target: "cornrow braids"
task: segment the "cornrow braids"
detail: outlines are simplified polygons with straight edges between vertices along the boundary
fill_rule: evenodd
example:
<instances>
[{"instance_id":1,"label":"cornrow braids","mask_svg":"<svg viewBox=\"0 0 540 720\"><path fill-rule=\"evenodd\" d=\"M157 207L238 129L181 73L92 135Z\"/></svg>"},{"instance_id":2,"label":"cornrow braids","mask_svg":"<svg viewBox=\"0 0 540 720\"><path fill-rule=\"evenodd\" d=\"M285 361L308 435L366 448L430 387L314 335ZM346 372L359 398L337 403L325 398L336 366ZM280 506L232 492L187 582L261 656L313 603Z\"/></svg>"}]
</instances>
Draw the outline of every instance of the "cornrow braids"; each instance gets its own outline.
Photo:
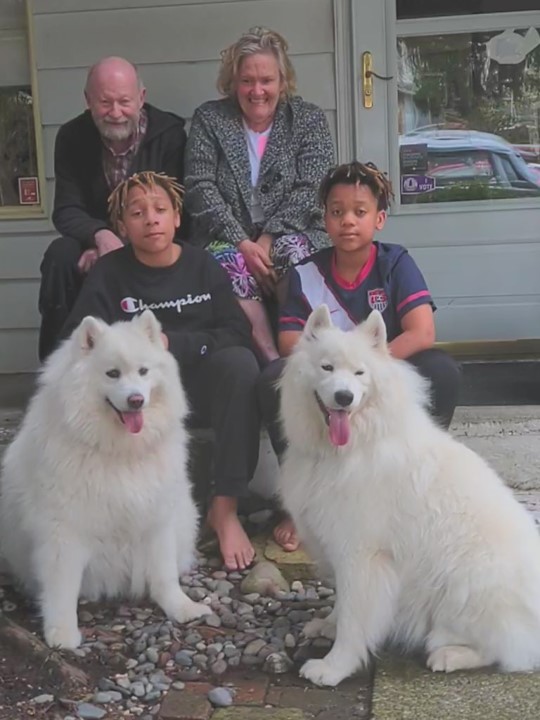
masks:
<instances>
[{"instance_id":1,"label":"cornrow braids","mask_svg":"<svg viewBox=\"0 0 540 720\"><path fill-rule=\"evenodd\" d=\"M352 161L351 163L343 164L331 169L324 178L319 188L319 200L321 207L325 206L331 189L337 184L358 185L365 185L369 187L377 201L378 210L387 210L394 195L391 183L386 174L379 170L373 162L362 163L358 161Z\"/></svg>"},{"instance_id":2,"label":"cornrow braids","mask_svg":"<svg viewBox=\"0 0 540 720\"><path fill-rule=\"evenodd\" d=\"M134 174L118 184L108 198L108 212L111 223L115 232L119 233L119 223L122 219L122 216L127 203L128 194L131 189L138 187L151 190L157 186L162 188L166 192L170 199L174 210L181 214L183 205L184 188L175 178L168 176L163 173L158 173L151 171L145 171Z\"/></svg>"}]
</instances>

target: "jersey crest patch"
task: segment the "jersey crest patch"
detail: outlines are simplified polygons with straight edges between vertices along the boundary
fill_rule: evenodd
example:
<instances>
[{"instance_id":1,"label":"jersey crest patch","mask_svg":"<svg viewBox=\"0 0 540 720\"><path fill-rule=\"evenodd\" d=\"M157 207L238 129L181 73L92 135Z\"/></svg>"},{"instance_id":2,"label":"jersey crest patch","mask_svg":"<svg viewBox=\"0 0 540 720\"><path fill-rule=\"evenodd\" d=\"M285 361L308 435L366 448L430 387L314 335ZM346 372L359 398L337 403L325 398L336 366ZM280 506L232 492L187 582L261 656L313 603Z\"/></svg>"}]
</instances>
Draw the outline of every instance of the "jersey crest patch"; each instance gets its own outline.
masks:
<instances>
[{"instance_id":1,"label":"jersey crest patch","mask_svg":"<svg viewBox=\"0 0 540 720\"><path fill-rule=\"evenodd\" d=\"M372 310L376 310L382 313L384 312L388 305L388 299L385 290L382 288L376 288L368 291L368 304Z\"/></svg>"}]
</instances>

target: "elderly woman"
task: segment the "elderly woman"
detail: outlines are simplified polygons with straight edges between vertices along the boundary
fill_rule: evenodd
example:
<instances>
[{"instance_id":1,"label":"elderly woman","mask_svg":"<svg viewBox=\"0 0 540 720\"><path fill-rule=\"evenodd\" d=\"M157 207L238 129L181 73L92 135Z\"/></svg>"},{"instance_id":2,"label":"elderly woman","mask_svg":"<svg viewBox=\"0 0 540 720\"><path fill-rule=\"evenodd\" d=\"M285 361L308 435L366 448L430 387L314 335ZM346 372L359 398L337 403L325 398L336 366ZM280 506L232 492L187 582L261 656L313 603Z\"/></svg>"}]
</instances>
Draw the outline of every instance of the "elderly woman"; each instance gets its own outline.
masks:
<instances>
[{"instance_id":1,"label":"elderly woman","mask_svg":"<svg viewBox=\"0 0 540 720\"><path fill-rule=\"evenodd\" d=\"M236 295L252 326L254 342L263 364L279 357L263 298L275 295L279 280L289 267L328 243L317 198L318 185L333 162L333 143L323 110L295 95L295 73L287 53L287 42L278 33L262 28L253 28L223 52L218 87L224 98L204 103L194 114L186 151L186 207L191 216L193 241L208 247L229 274Z\"/></svg>"}]
</instances>

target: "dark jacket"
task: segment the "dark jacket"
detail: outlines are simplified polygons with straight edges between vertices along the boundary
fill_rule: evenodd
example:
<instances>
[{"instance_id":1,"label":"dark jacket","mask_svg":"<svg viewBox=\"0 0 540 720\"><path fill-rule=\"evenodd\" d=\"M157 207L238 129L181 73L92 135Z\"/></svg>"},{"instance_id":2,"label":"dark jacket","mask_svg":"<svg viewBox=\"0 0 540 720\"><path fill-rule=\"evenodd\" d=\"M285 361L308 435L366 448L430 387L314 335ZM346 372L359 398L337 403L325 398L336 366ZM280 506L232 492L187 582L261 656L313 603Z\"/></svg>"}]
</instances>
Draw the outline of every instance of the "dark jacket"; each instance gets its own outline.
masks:
<instances>
[{"instance_id":1,"label":"dark jacket","mask_svg":"<svg viewBox=\"0 0 540 720\"><path fill-rule=\"evenodd\" d=\"M110 193L103 170L102 159L103 146L101 138L88 110L62 126L58 132L55 145L55 195L52 219L56 228L62 236L75 238L86 247L94 246L94 235L99 229L109 228L107 209L107 199ZM130 174L145 170L165 173L182 181L184 153L186 138L183 119L171 113L162 111L145 103L148 120L146 133L134 158Z\"/></svg>"},{"instance_id":2,"label":"dark jacket","mask_svg":"<svg viewBox=\"0 0 540 720\"><path fill-rule=\"evenodd\" d=\"M190 240L203 245L216 240L235 244L258 233L250 216L251 192L251 171L241 111L236 101L229 98L205 103L196 110L192 122L186 150L186 206L192 222ZM317 248L328 244L318 200L319 184L334 161L334 148L326 117L323 110L297 96L279 103L261 163L258 184L260 200L265 219L261 232L277 236L294 233L305 233Z\"/></svg>"}]
</instances>

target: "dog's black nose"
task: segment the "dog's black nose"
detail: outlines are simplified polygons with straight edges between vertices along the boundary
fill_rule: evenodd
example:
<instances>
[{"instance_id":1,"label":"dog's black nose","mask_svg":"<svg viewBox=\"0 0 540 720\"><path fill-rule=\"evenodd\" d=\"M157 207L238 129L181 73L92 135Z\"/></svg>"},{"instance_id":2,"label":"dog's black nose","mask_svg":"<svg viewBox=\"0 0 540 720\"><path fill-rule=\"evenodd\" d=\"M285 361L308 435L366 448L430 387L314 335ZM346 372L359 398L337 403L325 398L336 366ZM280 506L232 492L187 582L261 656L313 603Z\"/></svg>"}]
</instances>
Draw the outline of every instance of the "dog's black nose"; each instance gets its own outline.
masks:
<instances>
[{"instance_id":1,"label":"dog's black nose","mask_svg":"<svg viewBox=\"0 0 540 720\"><path fill-rule=\"evenodd\" d=\"M144 397L139 394L133 394L128 397L127 402L129 408L133 410L138 410L143 406L144 402Z\"/></svg>"},{"instance_id":2,"label":"dog's black nose","mask_svg":"<svg viewBox=\"0 0 540 720\"><path fill-rule=\"evenodd\" d=\"M354 396L352 392L347 390L340 390L335 393L334 398L337 404L342 407L347 407L353 402Z\"/></svg>"}]
</instances>

